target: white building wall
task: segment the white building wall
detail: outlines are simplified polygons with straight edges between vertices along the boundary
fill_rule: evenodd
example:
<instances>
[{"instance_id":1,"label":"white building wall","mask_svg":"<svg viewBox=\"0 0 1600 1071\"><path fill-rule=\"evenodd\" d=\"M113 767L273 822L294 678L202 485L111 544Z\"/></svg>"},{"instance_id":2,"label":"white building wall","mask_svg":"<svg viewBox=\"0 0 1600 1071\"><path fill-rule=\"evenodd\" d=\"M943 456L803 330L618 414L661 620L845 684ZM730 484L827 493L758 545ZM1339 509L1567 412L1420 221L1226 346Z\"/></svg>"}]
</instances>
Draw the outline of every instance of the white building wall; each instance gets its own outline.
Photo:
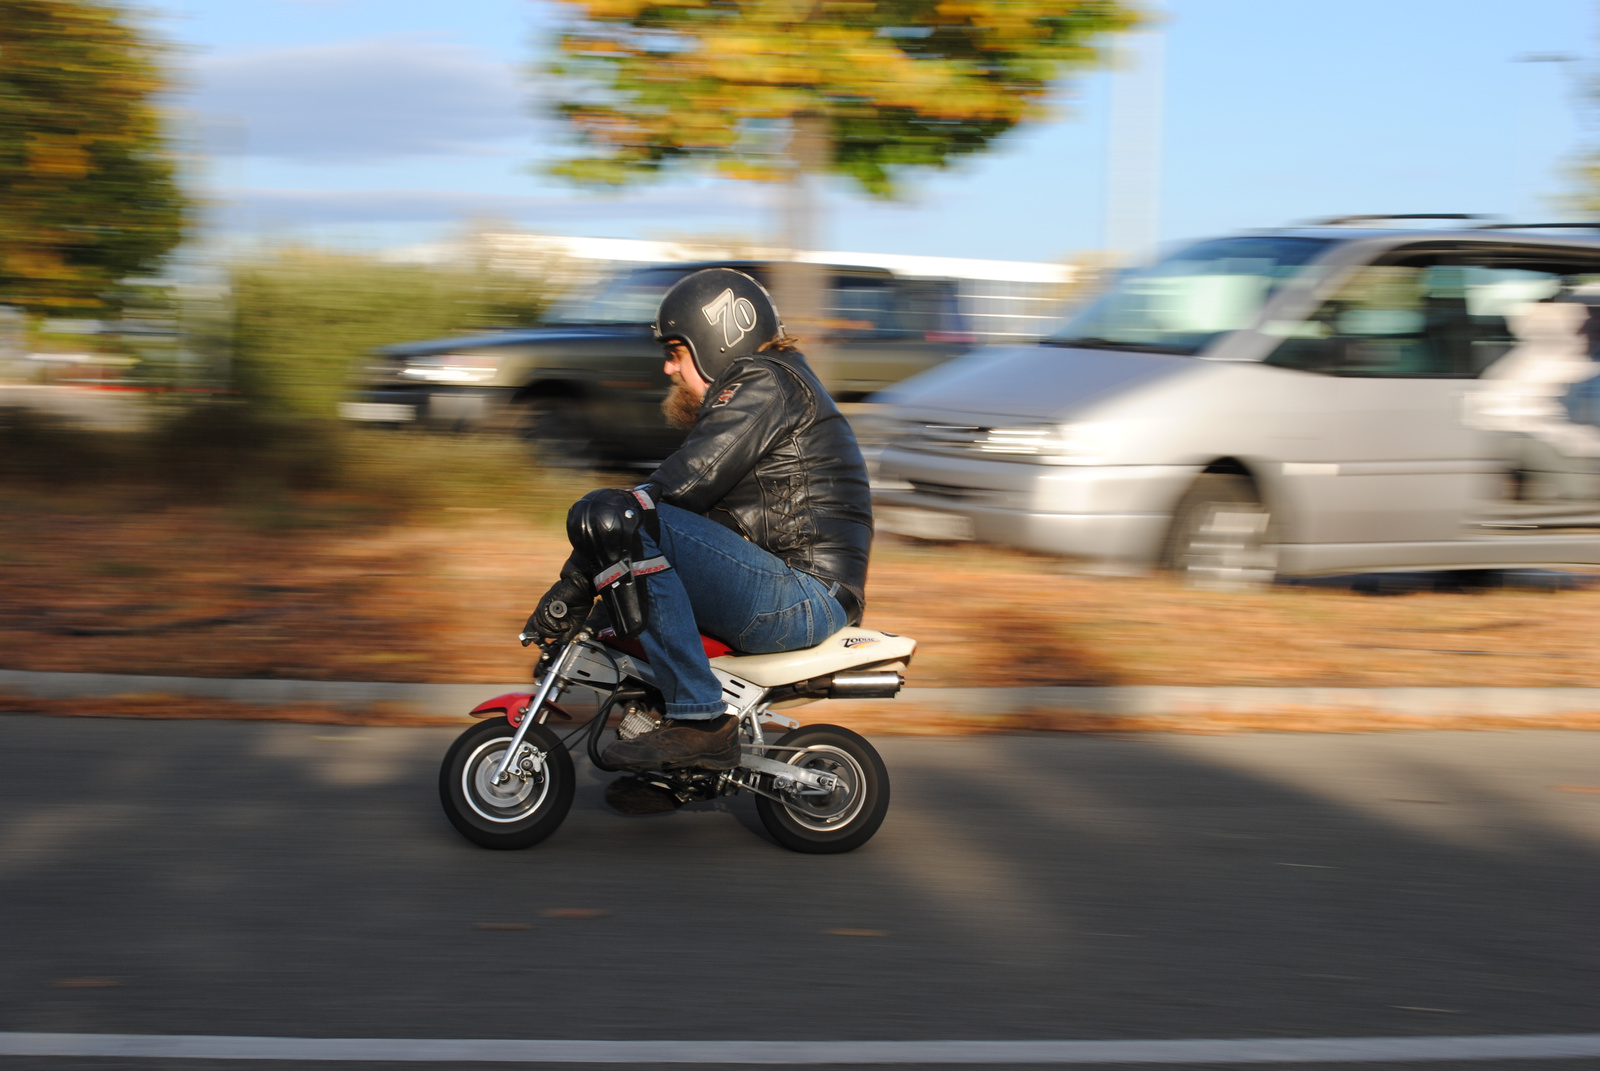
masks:
<instances>
[{"instance_id":1,"label":"white building wall","mask_svg":"<svg viewBox=\"0 0 1600 1071\"><path fill-rule=\"evenodd\" d=\"M956 280L960 307L968 328L985 342L1020 341L1045 336L1061 324L1063 296L1077 279L1079 270L1067 264L831 251L804 253L807 262L886 269L902 276ZM515 233L480 234L468 242L440 243L397 250L390 256L405 261L443 262L477 256L500 268L554 276L573 289L589 285L618 270L651 264L723 259L777 260L782 252L765 246L732 243L593 238Z\"/></svg>"}]
</instances>

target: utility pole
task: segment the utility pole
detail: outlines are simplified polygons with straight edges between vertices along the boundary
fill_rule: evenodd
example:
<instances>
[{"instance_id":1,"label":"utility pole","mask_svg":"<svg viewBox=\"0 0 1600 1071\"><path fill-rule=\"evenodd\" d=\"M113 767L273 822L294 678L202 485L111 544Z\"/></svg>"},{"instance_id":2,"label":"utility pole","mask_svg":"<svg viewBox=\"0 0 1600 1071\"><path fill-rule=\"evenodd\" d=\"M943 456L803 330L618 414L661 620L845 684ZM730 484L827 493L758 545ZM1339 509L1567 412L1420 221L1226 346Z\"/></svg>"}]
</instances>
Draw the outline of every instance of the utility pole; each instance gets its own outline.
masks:
<instances>
[{"instance_id":1,"label":"utility pole","mask_svg":"<svg viewBox=\"0 0 1600 1071\"><path fill-rule=\"evenodd\" d=\"M789 180L782 187L783 250L774 272L774 299L788 331L802 340L801 348L819 379L828 384L830 363L824 333L825 269L804 259L804 255L816 250L818 208L815 184L826 170L830 153L825 118L809 112L797 114L791 119L788 149Z\"/></svg>"},{"instance_id":2,"label":"utility pole","mask_svg":"<svg viewBox=\"0 0 1600 1071\"><path fill-rule=\"evenodd\" d=\"M1513 135L1514 153L1514 182L1512 215L1514 220L1527 222L1546 213L1531 202L1536 199L1539 180L1538 169L1531 161L1530 138L1527 131L1534 89L1531 78L1519 78L1514 101L1516 129ZM1530 65L1556 65L1568 73L1573 69L1569 66L1581 59L1575 54L1554 52L1525 53L1512 58L1514 63L1529 65L1523 69L1532 71L1538 68Z\"/></svg>"},{"instance_id":3,"label":"utility pole","mask_svg":"<svg viewBox=\"0 0 1600 1071\"><path fill-rule=\"evenodd\" d=\"M1104 245L1119 266L1150 255L1159 239L1160 184L1165 38L1162 10L1151 3L1149 28L1131 35L1116 46L1112 78L1107 158L1107 183Z\"/></svg>"}]
</instances>

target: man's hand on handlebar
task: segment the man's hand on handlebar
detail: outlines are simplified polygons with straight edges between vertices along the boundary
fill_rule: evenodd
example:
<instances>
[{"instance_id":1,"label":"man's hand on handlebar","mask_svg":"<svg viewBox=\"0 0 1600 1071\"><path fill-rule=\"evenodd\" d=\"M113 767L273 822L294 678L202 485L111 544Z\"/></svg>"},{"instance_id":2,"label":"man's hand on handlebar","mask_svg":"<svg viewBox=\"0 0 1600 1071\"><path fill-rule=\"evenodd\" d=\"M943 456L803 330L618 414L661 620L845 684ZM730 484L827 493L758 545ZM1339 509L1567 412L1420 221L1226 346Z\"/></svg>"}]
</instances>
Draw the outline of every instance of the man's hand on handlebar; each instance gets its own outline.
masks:
<instances>
[{"instance_id":1,"label":"man's hand on handlebar","mask_svg":"<svg viewBox=\"0 0 1600 1071\"><path fill-rule=\"evenodd\" d=\"M580 630L592 607L594 597L592 588L574 579L563 576L546 593L528 619L520 638L525 647L538 640L543 641L567 642Z\"/></svg>"}]
</instances>

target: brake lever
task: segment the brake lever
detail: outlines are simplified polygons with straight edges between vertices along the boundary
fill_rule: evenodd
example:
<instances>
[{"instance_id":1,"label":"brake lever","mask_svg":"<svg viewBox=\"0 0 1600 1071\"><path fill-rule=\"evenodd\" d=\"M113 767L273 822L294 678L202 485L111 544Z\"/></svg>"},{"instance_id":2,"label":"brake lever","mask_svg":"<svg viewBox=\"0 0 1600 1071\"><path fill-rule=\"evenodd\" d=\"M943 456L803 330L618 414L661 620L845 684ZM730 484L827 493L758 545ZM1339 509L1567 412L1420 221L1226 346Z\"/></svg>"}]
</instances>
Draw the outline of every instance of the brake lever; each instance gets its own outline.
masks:
<instances>
[{"instance_id":1,"label":"brake lever","mask_svg":"<svg viewBox=\"0 0 1600 1071\"><path fill-rule=\"evenodd\" d=\"M554 651L563 645L563 641L556 639L544 639L535 634L524 632L518 634L518 639L524 648L536 643L541 647L541 653L538 661L542 664L550 660Z\"/></svg>"}]
</instances>

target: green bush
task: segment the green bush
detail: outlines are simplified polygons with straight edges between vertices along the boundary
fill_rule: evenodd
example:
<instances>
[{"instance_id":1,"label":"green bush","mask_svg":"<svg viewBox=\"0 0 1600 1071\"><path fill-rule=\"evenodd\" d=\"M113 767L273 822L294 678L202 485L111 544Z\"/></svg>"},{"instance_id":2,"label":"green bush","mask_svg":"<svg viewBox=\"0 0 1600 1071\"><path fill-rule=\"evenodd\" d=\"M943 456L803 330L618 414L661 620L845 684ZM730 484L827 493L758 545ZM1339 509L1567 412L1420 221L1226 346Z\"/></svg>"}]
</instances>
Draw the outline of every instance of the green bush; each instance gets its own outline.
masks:
<instances>
[{"instance_id":1,"label":"green bush","mask_svg":"<svg viewBox=\"0 0 1600 1071\"><path fill-rule=\"evenodd\" d=\"M291 248L237 264L230 273L231 337L225 340L231 350L229 380L253 407L317 418L333 418L354 374L378 346L535 322L550 300L547 289L537 281L483 268L458 268L389 264L367 256Z\"/></svg>"},{"instance_id":2,"label":"green bush","mask_svg":"<svg viewBox=\"0 0 1600 1071\"><path fill-rule=\"evenodd\" d=\"M0 408L0 513L25 501L48 501L94 512L154 509L176 504L221 506L261 529L286 530L422 519L434 524L483 512L504 513L532 526L560 531L568 505L587 490L617 478L574 471L543 469L513 437L466 435L361 427L294 414L265 412L236 398L216 398L168 408L142 431L90 430L25 410Z\"/></svg>"},{"instance_id":3,"label":"green bush","mask_svg":"<svg viewBox=\"0 0 1600 1071\"><path fill-rule=\"evenodd\" d=\"M150 423L141 431L96 433L24 410L0 410L0 499L8 493L65 494L84 499L133 497L145 502L214 502L244 509L259 523L276 528L480 509L510 509L534 523L558 523L567 503L584 489L581 478L541 474L525 449L511 437L445 435L354 426L337 418L337 405L376 346L535 322L548 303L548 290L536 280L482 269L395 265L358 255L294 249L239 261L228 271L228 286L193 290L176 308L184 351L210 371L175 383L224 387L221 393L172 392L150 399Z\"/></svg>"},{"instance_id":4,"label":"green bush","mask_svg":"<svg viewBox=\"0 0 1600 1071\"><path fill-rule=\"evenodd\" d=\"M342 430L335 422L255 410L235 399L215 399L164 408L154 413L149 427L139 431L88 430L52 416L19 409L0 410L0 480L63 490L98 487L159 489L163 494L204 499L233 490L270 483L292 491L315 491L335 486L340 481L340 465L345 455Z\"/></svg>"}]
</instances>

